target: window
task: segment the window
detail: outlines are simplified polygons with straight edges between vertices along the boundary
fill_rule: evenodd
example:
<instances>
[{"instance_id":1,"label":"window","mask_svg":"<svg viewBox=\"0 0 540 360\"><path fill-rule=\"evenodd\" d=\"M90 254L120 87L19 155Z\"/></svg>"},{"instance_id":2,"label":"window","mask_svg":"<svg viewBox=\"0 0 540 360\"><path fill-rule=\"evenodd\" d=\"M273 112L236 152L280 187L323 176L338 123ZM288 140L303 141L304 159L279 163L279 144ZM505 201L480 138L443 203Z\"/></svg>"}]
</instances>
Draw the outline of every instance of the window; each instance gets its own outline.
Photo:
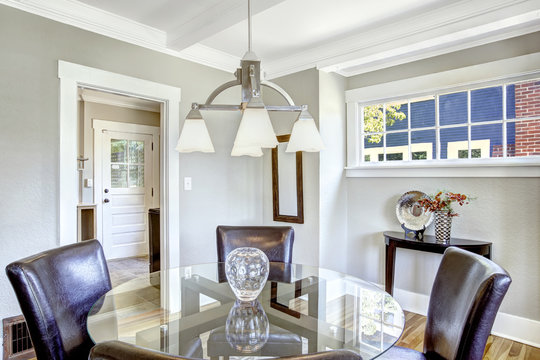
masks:
<instances>
[{"instance_id":1,"label":"window","mask_svg":"<svg viewBox=\"0 0 540 360\"><path fill-rule=\"evenodd\" d=\"M478 85L469 89L450 90L442 91L433 95L359 104L358 115L360 144L359 149L360 166L378 163L420 163L432 160L445 160L504 158L531 157L540 155L540 78L500 84Z\"/></svg>"},{"instance_id":2,"label":"window","mask_svg":"<svg viewBox=\"0 0 540 360\"><path fill-rule=\"evenodd\" d=\"M120 139L111 139L111 188L121 188L144 187L144 141Z\"/></svg>"}]
</instances>

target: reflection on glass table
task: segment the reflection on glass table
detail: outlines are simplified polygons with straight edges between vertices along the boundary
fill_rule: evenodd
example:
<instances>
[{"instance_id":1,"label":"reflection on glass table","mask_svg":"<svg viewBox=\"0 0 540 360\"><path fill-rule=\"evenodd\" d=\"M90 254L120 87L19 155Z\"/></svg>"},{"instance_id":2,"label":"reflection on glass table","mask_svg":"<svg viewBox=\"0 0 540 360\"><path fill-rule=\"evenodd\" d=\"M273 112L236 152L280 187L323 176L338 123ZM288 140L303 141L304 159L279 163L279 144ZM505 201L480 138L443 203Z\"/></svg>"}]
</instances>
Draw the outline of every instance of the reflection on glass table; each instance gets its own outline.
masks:
<instances>
[{"instance_id":1,"label":"reflection on glass table","mask_svg":"<svg viewBox=\"0 0 540 360\"><path fill-rule=\"evenodd\" d=\"M364 360L375 358L391 347L401 335L404 325L404 315L400 306L391 296L372 284L348 275L316 267L295 264L271 263L268 282L256 301L248 304L238 303L227 282L224 263L215 263L175 268L143 276L125 283L113 289L96 302L88 317L88 331L95 343L115 339L168 353L187 356L195 344L201 347L200 351L206 359L221 356L283 356L324 351L332 349L348 349L360 354Z\"/></svg>"}]
</instances>

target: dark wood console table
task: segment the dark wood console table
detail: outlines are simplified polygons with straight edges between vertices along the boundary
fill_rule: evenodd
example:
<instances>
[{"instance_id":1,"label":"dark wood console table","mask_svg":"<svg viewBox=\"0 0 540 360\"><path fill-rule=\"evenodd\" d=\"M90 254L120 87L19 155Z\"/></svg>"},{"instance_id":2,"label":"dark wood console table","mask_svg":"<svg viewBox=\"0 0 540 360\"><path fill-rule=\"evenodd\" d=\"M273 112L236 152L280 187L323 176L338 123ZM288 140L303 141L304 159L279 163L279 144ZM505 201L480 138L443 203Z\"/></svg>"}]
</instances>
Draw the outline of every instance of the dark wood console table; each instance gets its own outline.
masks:
<instances>
[{"instance_id":1,"label":"dark wood console table","mask_svg":"<svg viewBox=\"0 0 540 360\"><path fill-rule=\"evenodd\" d=\"M461 248L486 257L491 260L491 252L492 242L452 238L449 243L437 243L434 236L428 235L424 235L423 241L412 238L406 237L404 232L398 232L388 231L384 233L386 249L385 291L391 295L393 294L393 288L395 264L395 260L396 248L403 248L420 251L443 254L447 247L453 246Z\"/></svg>"}]
</instances>

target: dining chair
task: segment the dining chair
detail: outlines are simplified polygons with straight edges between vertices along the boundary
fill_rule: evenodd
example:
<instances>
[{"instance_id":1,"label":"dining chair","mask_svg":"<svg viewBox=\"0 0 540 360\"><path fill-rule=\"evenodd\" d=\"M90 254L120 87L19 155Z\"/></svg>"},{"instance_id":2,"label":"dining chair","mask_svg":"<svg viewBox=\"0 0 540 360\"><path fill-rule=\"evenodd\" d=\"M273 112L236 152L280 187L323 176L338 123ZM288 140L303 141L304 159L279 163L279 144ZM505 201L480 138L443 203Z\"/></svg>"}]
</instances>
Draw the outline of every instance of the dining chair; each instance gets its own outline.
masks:
<instances>
[{"instance_id":1,"label":"dining chair","mask_svg":"<svg viewBox=\"0 0 540 360\"><path fill-rule=\"evenodd\" d=\"M288 226L225 226L221 225L216 228L218 262L225 262L227 255L233 250L240 247L254 247L263 251L271 262L275 262L292 263L292 256L294 240L294 231L292 227Z\"/></svg>"},{"instance_id":2,"label":"dining chair","mask_svg":"<svg viewBox=\"0 0 540 360\"><path fill-rule=\"evenodd\" d=\"M428 308L427 320L424 338L424 353L394 345L382 358L384 359L439 359L480 360L483 356L487 339L490 334L497 312L511 282L511 278L505 270L498 265L484 257L456 247L449 247L444 254L433 285Z\"/></svg>"},{"instance_id":3,"label":"dining chair","mask_svg":"<svg viewBox=\"0 0 540 360\"><path fill-rule=\"evenodd\" d=\"M28 327L31 339L38 359L86 359L94 343L89 337L86 326L87 315L93 304L104 294L112 288L107 265L100 243L96 240L90 240L45 251L9 264L6 268L7 275L12 285Z\"/></svg>"},{"instance_id":4,"label":"dining chair","mask_svg":"<svg viewBox=\"0 0 540 360\"><path fill-rule=\"evenodd\" d=\"M173 360L181 359L188 360L195 360L194 358L190 358L166 354L161 352L141 348L135 345L129 344L119 341L109 341L95 345L90 352L89 360ZM289 356L275 359L300 360L361 360L360 356L352 352L345 350L337 350L333 351L327 351L319 353Z\"/></svg>"}]
</instances>

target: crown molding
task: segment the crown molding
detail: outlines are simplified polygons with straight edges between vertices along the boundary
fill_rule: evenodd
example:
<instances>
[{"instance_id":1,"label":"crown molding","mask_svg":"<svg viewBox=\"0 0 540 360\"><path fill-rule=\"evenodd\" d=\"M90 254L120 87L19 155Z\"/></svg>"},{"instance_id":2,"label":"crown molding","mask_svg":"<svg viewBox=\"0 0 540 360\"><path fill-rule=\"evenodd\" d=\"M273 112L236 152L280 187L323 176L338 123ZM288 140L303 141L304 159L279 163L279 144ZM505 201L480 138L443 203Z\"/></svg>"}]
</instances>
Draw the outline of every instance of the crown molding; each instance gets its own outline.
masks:
<instances>
[{"instance_id":1,"label":"crown molding","mask_svg":"<svg viewBox=\"0 0 540 360\"><path fill-rule=\"evenodd\" d=\"M0 0L1 4L66 24L139 46L197 63L228 72L234 72L240 61L240 57L236 57L200 44L196 44L181 51L174 50L167 47L167 36L165 32L83 3L72 0L49 0L45 2L40 0Z\"/></svg>"},{"instance_id":2,"label":"crown molding","mask_svg":"<svg viewBox=\"0 0 540 360\"><path fill-rule=\"evenodd\" d=\"M468 48L525 34L540 30L540 0L460 0L439 8L421 13L398 21L375 27L359 29L356 33L299 53L273 60L263 60L267 80L312 68L335 72L347 77L359 74ZM181 50L171 49L165 32L73 0L0 0L2 4L136 45L231 73L238 67L241 58L198 43ZM280 0L273 0L277 4Z\"/></svg>"},{"instance_id":3,"label":"crown molding","mask_svg":"<svg viewBox=\"0 0 540 360\"><path fill-rule=\"evenodd\" d=\"M283 58L272 61L265 61L265 70L269 79L275 78L314 67L327 72L334 71L346 77L407 62L455 51L540 30L539 1L517 0L513 1L497 0L490 0L473 1L462 0L448 5L391 23L369 29L363 29L347 37Z\"/></svg>"}]
</instances>

